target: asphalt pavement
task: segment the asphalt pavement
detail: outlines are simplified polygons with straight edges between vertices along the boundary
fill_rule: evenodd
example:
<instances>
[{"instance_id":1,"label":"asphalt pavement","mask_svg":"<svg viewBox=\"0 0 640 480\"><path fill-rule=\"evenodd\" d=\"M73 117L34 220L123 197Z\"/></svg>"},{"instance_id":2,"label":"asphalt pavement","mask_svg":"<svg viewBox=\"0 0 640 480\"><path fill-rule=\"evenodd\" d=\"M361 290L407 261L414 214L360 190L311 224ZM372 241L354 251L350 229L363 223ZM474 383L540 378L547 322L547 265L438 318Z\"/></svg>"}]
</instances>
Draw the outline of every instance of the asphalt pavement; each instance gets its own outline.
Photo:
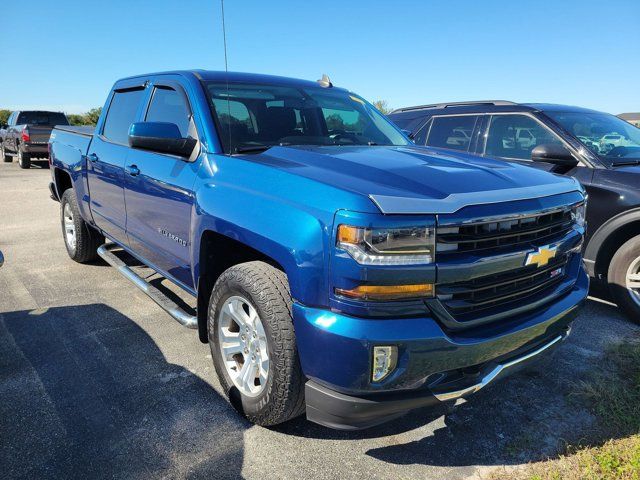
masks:
<instances>
[{"instance_id":1,"label":"asphalt pavement","mask_svg":"<svg viewBox=\"0 0 640 480\"><path fill-rule=\"evenodd\" d=\"M8 163L0 165L0 246L6 261L0 272L0 476L7 478L358 478L451 479L481 477L496 466L519 464L553 455L563 442L587 435L595 420L589 411L569 399L576 382L598 366L599 357L607 344L639 330L623 318L615 306L589 299L568 340L551 355L453 407L419 410L389 424L361 432L338 432L309 423L304 418L270 429L254 426L238 416L221 393L207 345L200 343L194 330L186 330L103 261L81 266L68 258L62 239L58 204L49 198L50 170L37 164L27 171Z\"/></svg>"}]
</instances>

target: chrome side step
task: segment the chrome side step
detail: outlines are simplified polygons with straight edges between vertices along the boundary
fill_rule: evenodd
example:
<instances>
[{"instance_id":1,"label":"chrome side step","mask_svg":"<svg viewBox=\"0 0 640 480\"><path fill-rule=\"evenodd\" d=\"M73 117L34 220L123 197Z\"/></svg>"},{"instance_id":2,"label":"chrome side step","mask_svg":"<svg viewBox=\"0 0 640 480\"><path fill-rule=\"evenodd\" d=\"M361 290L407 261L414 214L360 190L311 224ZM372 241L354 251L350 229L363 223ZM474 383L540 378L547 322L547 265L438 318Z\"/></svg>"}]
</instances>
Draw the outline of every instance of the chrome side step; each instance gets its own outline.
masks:
<instances>
[{"instance_id":1,"label":"chrome side step","mask_svg":"<svg viewBox=\"0 0 640 480\"><path fill-rule=\"evenodd\" d=\"M128 266L110 250L120 248L117 244L110 243L100 246L97 250L98 255L102 258L147 295L177 321L182 325L191 329L198 329L198 324L197 317L190 315L154 286L149 283L139 276Z\"/></svg>"}]
</instances>

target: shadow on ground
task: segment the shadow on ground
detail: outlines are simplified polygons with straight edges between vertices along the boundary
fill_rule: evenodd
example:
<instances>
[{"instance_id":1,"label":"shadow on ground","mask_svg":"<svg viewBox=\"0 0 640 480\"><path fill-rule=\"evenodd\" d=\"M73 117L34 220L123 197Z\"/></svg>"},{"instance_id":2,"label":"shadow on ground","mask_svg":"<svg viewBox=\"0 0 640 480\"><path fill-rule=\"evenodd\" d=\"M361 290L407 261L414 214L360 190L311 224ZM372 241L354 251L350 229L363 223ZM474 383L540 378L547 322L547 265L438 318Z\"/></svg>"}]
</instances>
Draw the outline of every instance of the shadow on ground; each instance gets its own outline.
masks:
<instances>
[{"instance_id":1,"label":"shadow on ground","mask_svg":"<svg viewBox=\"0 0 640 480\"><path fill-rule=\"evenodd\" d=\"M149 335L130 319L103 304L0 313L0 469L6 478L67 478L240 477L244 456L244 432L249 426L211 386L182 367L169 363ZM614 307L591 301L574 325L572 337L555 352L457 406L418 410L385 425L359 432L335 431L309 423L303 417L272 429L267 438L276 442L279 434L306 440L344 440L344 451L351 441L364 441L366 456L391 465L466 466L515 464L555 455L566 442L604 442L608 438L598 437L593 415L573 394L575 384L599 367L599 360L607 345L640 330L622 317Z\"/></svg>"},{"instance_id":2,"label":"shadow on ground","mask_svg":"<svg viewBox=\"0 0 640 480\"><path fill-rule=\"evenodd\" d=\"M243 432L249 426L212 387L182 367L168 363L152 339L133 321L104 304L87 305L0 314L0 466L3 478L123 478L182 477L239 478L243 462Z\"/></svg>"},{"instance_id":3,"label":"shadow on ground","mask_svg":"<svg viewBox=\"0 0 640 480\"><path fill-rule=\"evenodd\" d=\"M367 455L384 462L400 465L464 466L517 464L554 456L569 442L574 444L586 441L597 445L610 439L599 436L594 416L575 394L578 383L599 367L598 361L608 344L619 341L640 329L624 318L615 307L590 300L574 326L570 339L554 352L463 402L455 406L415 411L389 424L361 432L337 432L308 424L300 419L280 427L280 432L306 437L329 439L358 439L398 435L418 428L444 415L444 427L438 428L419 440L403 442L401 435L389 445L368 449Z\"/></svg>"}]
</instances>

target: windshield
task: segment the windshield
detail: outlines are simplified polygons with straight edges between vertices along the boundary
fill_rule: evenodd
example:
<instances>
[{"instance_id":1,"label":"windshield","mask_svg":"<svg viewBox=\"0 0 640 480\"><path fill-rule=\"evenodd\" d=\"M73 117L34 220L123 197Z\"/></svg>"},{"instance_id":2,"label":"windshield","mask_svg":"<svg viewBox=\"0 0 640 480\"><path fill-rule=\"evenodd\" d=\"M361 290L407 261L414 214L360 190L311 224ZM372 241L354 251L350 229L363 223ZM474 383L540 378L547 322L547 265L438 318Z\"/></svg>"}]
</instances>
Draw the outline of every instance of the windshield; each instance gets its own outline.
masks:
<instances>
[{"instance_id":1,"label":"windshield","mask_svg":"<svg viewBox=\"0 0 640 480\"><path fill-rule=\"evenodd\" d=\"M259 152L276 145L338 145L342 146L365 145L409 145L410 143L377 109L357 95L332 88L299 88L271 85L210 83L206 84L213 112L225 153L240 153Z\"/></svg>"},{"instance_id":2,"label":"windshield","mask_svg":"<svg viewBox=\"0 0 640 480\"><path fill-rule=\"evenodd\" d=\"M640 161L640 129L625 121L610 114L598 113L556 112L544 112L549 116L574 135L592 152L598 156L606 163L610 165L628 162Z\"/></svg>"},{"instance_id":3,"label":"windshield","mask_svg":"<svg viewBox=\"0 0 640 480\"><path fill-rule=\"evenodd\" d=\"M19 114L16 124L19 125L25 124L34 125L50 126L57 125L68 125L68 121L66 117L63 113L56 112L34 111L26 111Z\"/></svg>"}]
</instances>

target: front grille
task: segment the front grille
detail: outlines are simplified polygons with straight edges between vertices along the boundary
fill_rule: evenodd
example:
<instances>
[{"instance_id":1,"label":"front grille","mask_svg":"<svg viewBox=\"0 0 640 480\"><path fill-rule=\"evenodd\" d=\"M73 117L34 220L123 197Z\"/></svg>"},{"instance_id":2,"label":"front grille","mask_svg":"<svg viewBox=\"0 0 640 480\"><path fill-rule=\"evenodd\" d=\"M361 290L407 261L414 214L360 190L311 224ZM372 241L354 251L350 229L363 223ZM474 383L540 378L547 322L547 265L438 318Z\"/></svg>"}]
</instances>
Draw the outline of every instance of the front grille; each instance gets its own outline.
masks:
<instances>
[{"instance_id":1,"label":"front grille","mask_svg":"<svg viewBox=\"0 0 640 480\"><path fill-rule=\"evenodd\" d=\"M451 316L458 322L464 323L482 317L505 311L533 300L533 296L543 298L554 290L565 278L567 264L571 255L567 254L555 259L542 268L532 265L494 275L483 276L470 281L453 283L437 286L437 297Z\"/></svg>"},{"instance_id":2,"label":"front grille","mask_svg":"<svg viewBox=\"0 0 640 480\"><path fill-rule=\"evenodd\" d=\"M529 248L533 245L541 246L565 235L571 230L573 223L572 213L570 209L564 209L518 218L510 218L493 221L473 223L452 227L445 226L438 229L437 238L437 253L448 255L454 253L473 253L491 250L515 247L523 245Z\"/></svg>"}]
</instances>

